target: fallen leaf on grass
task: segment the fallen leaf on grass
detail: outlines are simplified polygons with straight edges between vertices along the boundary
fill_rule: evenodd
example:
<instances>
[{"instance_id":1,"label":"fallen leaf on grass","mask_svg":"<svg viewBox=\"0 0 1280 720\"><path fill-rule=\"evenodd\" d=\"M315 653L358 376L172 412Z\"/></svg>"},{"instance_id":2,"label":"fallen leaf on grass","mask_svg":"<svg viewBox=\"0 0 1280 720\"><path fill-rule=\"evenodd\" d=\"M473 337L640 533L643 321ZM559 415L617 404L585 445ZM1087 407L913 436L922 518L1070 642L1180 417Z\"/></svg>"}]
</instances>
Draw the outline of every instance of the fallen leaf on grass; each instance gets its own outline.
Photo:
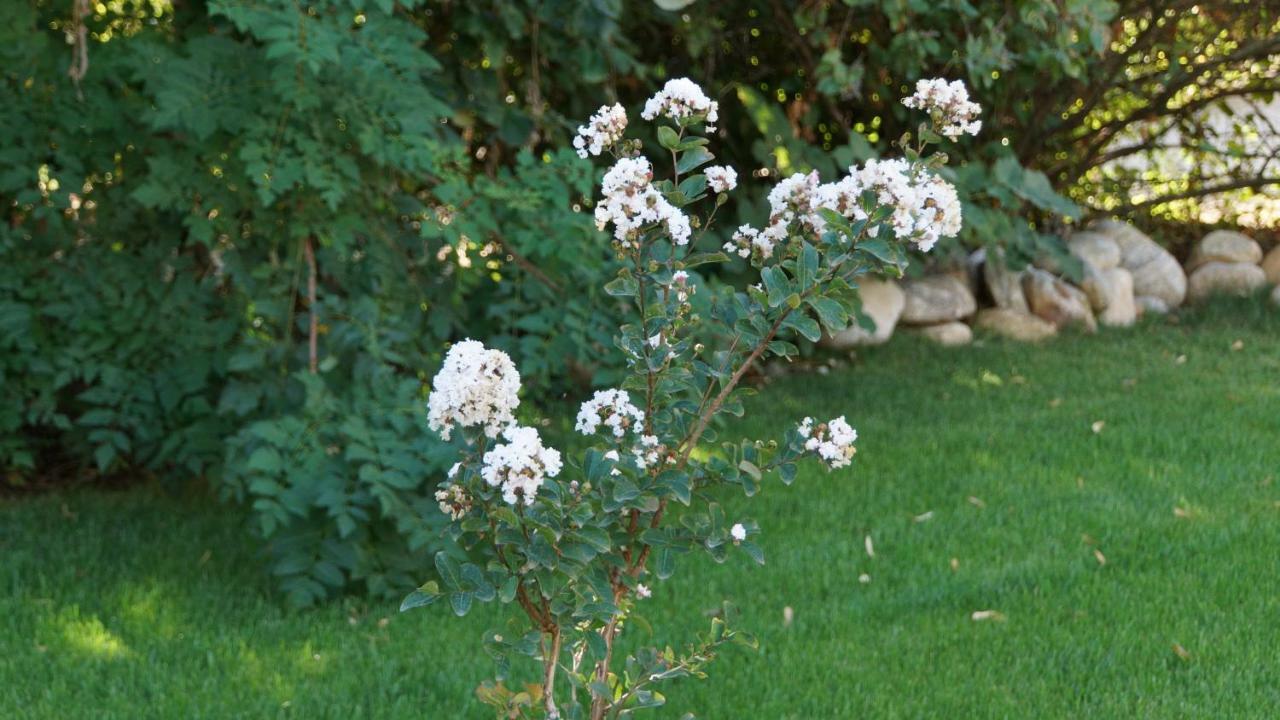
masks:
<instances>
[{"instance_id":1,"label":"fallen leaf on grass","mask_svg":"<svg viewBox=\"0 0 1280 720\"><path fill-rule=\"evenodd\" d=\"M1091 429L1094 434L1100 434L1106 425L1105 421L1099 420L1091 423Z\"/></svg>"},{"instance_id":2,"label":"fallen leaf on grass","mask_svg":"<svg viewBox=\"0 0 1280 720\"><path fill-rule=\"evenodd\" d=\"M1063 401L1061 397L1056 397L1052 399L1048 403L1051 408L1058 408L1062 403Z\"/></svg>"},{"instance_id":3,"label":"fallen leaf on grass","mask_svg":"<svg viewBox=\"0 0 1280 720\"><path fill-rule=\"evenodd\" d=\"M1188 518L1191 516L1190 512L1183 508L1176 505L1173 510L1174 516L1178 518Z\"/></svg>"},{"instance_id":4,"label":"fallen leaf on grass","mask_svg":"<svg viewBox=\"0 0 1280 720\"><path fill-rule=\"evenodd\" d=\"M967 499L968 502L976 507L981 508L986 508L986 503L982 500L975 496L969 496Z\"/></svg>"},{"instance_id":5,"label":"fallen leaf on grass","mask_svg":"<svg viewBox=\"0 0 1280 720\"><path fill-rule=\"evenodd\" d=\"M870 535L865 536L864 545L866 553L870 558L874 558L875 556L874 548L872 539Z\"/></svg>"},{"instance_id":6,"label":"fallen leaf on grass","mask_svg":"<svg viewBox=\"0 0 1280 720\"><path fill-rule=\"evenodd\" d=\"M794 612L793 608L789 606L785 606L783 610L783 623L784 627L788 627L792 624L794 617Z\"/></svg>"},{"instance_id":7,"label":"fallen leaf on grass","mask_svg":"<svg viewBox=\"0 0 1280 720\"><path fill-rule=\"evenodd\" d=\"M950 567L953 572L958 571L960 564L959 559L954 557L950 559Z\"/></svg>"},{"instance_id":8,"label":"fallen leaf on grass","mask_svg":"<svg viewBox=\"0 0 1280 720\"><path fill-rule=\"evenodd\" d=\"M917 515L913 517L913 522L918 523L925 522L931 520L934 516L934 511L927 511L927 512Z\"/></svg>"},{"instance_id":9,"label":"fallen leaf on grass","mask_svg":"<svg viewBox=\"0 0 1280 720\"><path fill-rule=\"evenodd\" d=\"M861 573L858 578L859 582L863 584L867 584L871 582L871 576L866 573Z\"/></svg>"},{"instance_id":10,"label":"fallen leaf on grass","mask_svg":"<svg viewBox=\"0 0 1280 720\"><path fill-rule=\"evenodd\" d=\"M1184 355L1178 355L1175 359L1175 365L1184 365L1187 361L1187 357L1184 353Z\"/></svg>"},{"instance_id":11,"label":"fallen leaf on grass","mask_svg":"<svg viewBox=\"0 0 1280 720\"><path fill-rule=\"evenodd\" d=\"M1178 657L1184 661L1189 661L1192 657L1190 652L1183 647L1180 643L1174 642L1172 645L1172 650Z\"/></svg>"},{"instance_id":12,"label":"fallen leaf on grass","mask_svg":"<svg viewBox=\"0 0 1280 720\"><path fill-rule=\"evenodd\" d=\"M1243 350L1244 344L1242 339L1237 339L1232 343L1230 347L1232 351L1238 351Z\"/></svg>"},{"instance_id":13,"label":"fallen leaf on grass","mask_svg":"<svg viewBox=\"0 0 1280 720\"><path fill-rule=\"evenodd\" d=\"M1100 550L1095 548L1093 554L1095 558L1099 565L1105 565L1107 561L1106 557Z\"/></svg>"},{"instance_id":14,"label":"fallen leaf on grass","mask_svg":"<svg viewBox=\"0 0 1280 720\"><path fill-rule=\"evenodd\" d=\"M198 560L198 565L203 566L211 559L212 555L212 551L207 548Z\"/></svg>"},{"instance_id":15,"label":"fallen leaf on grass","mask_svg":"<svg viewBox=\"0 0 1280 720\"><path fill-rule=\"evenodd\" d=\"M982 621L991 620L1003 622L1008 618L1002 613L995 610L981 610L979 611L974 611L971 615L971 619L974 621Z\"/></svg>"}]
</instances>

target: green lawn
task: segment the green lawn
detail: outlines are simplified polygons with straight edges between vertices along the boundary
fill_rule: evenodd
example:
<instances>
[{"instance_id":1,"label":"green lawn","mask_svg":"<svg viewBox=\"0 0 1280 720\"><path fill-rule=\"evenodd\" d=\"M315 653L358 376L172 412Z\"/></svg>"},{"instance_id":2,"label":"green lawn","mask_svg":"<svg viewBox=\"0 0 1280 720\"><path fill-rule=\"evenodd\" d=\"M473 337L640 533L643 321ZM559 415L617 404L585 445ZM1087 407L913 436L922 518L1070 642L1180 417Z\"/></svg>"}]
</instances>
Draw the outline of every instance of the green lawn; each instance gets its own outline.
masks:
<instances>
[{"instance_id":1,"label":"green lawn","mask_svg":"<svg viewBox=\"0 0 1280 720\"><path fill-rule=\"evenodd\" d=\"M830 475L810 467L789 489L774 481L755 500L730 499L730 517L751 514L762 524L767 566L687 560L671 581L657 584L647 614L664 643L705 624L704 612L726 597L743 609L740 625L760 635L761 652L731 651L713 666L710 680L670 687L671 705L650 717L677 718L688 709L705 718L1056 717L1275 717L1280 715L1280 311L1244 301L1091 337L1064 337L1037 348L988 339L968 348L941 351L906 336L864 354L849 368L780 380L767 388L741 432L762 437L803 415L847 414L861 435L855 467ZM488 718L471 691L490 671L477 636L500 621L492 607L459 622L443 606L398 616L394 604L352 598L309 612L287 611L262 570L238 514L199 493L178 497L137 489L110 493L89 491L0 502L0 718L296 717L303 718ZM988 620L972 620L974 611L996 611Z\"/></svg>"}]
</instances>

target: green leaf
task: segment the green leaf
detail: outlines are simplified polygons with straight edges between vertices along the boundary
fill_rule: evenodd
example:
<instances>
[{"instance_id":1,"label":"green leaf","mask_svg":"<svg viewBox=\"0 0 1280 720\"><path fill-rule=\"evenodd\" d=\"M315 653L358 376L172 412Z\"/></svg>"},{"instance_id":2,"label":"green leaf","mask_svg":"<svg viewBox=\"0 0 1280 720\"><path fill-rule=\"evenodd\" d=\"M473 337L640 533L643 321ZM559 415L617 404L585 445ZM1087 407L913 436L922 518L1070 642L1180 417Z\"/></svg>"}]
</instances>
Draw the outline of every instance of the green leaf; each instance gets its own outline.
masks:
<instances>
[{"instance_id":1,"label":"green leaf","mask_svg":"<svg viewBox=\"0 0 1280 720\"><path fill-rule=\"evenodd\" d=\"M676 166L676 170L680 175L698 168L714 159L714 155L702 147L696 147L681 154Z\"/></svg>"},{"instance_id":2,"label":"green leaf","mask_svg":"<svg viewBox=\"0 0 1280 720\"><path fill-rule=\"evenodd\" d=\"M509 603L516 597L519 581L518 576L512 575L505 581L499 590L498 595L500 602L504 603Z\"/></svg>"},{"instance_id":3,"label":"green leaf","mask_svg":"<svg viewBox=\"0 0 1280 720\"><path fill-rule=\"evenodd\" d=\"M797 272L797 280L800 292L806 291L816 282L819 263L819 256L817 250L807 242L803 242L802 251L798 261Z\"/></svg>"},{"instance_id":4,"label":"green leaf","mask_svg":"<svg viewBox=\"0 0 1280 720\"><path fill-rule=\"evenodd\" d=\"M472 604L473 596L472 592L455 592L450 595L450 602L454 611L457 616L465 616L470 609Z\"/></svg>"},{"instance_id":5,"label":"green leaf","mask_svg":"<svg viewBox=\"0 0 1280 720\"><path fill-rule=\"evenodd\" d=\"M463 580L460 567L458 562L444 551L436 552L435 559L435 567L445 585L448 589L457 591L463 589Z\"/></svg>"},{"instance_id":6,"label":"green leaf","mask_svg":"<svg viewBox=\"0 0 1280 720\"><path fill-rule=\"evenodd\" d=\"M687 269L695 267L700 265L712 263L723 263L729 261L729 257L723 252L713 252L709 253L701 253L693 254L686 258L682 263L683 267Z\"/></svg>"},{"instance_id":7,"label":"green leaf","mask_svg":"<svg viewBox=\"0 0 1280 720\"><path fill-rule=\"evenodd\" d=\"M766 267L761 270L761 276L768 294L768 303L770 307L779 307L790 293L790 288L785 274L780 270L774 267Z\"/></svg>"},{"instance_id":8,"label":"green leaf","mask_svg":"<svg viewBox=\"0 0 1280 720\"><path fill-rule=\"evenodd\" d=\"M399 609L401 613L408 610L426 606L433 604L440 599L441 595L438 585L435 581L429 581L406 596Z\"/></svg>"},{"instance_id":9,"label":"green leaf","mask_svg":"<svg viewBox=\"0 0 1280 720\"><path fill-rule=\"evenodd\" d=\"M837 300L826 297L817 296L808 298L807 302L816 313L822 325L832 332L837 332L844 329L848 325L849 319L848 314Z\"/></svg>"},{"instance_id":10,"label":"green leaf","mask_svg":"<svg viewBox=\"0 0 1280 720\"><path fill-rule=\"evenodd\" d=\"M789 485L794 481L797 474L797 466L793 463L785 463L779 466L779 474L785 485Z\"/></svg>"},{"instance_id":11,"label":"green leaf","mask_svg":"<svg viewBox=\"0 0 1280 720\"><path fill-rule=\"evenodd\" d=\"M655 563L654 570L658 578L664 580L671 577L674 571L674 553L671 549L665 548L660 548L654 555Z\"/></svg>"},{"instance_id":12,"label":"green leaf","mask_svg":"<svg viewBox=\"0 0 1280 720\"><path fill-rule=\"evenodd\" d=\"M638 293L639 285L636 279L628 268L622 268L615 279L610 281L604 285L604 289L607 294L617 297L633 297Z\"/></svg>"},{"instance_id":13,"label":"green leaf","mask_svg":"<svg viewBox=\"0 0 1280 720\"><path fill-rule=\"evenodd\" d=\"M740 547L757 563L761 565L765 565L765 559L763 549L750 540L739 542Z\"/></svg>"},{"instance_id":14,"label":"green leaf","mask_svg":"<svg viewBox=\"0 0 1280 720\"><path fill-rule=\"evenodd\" d=\"M663 148L673 151L677 150L681 142L678 134L675 130L668 126L663 125L658 127L657 131L659 143Z\"/></svg>"},{"instance_id":15,"label":"green leaf","mask_svg":"<svg viewBox=\"0 0 1280 720\"><path fill-rule=\"evenodd\" d=\"M856 248L887 264L897 264L897 255L883 238L870 238L863 240L857 244Z\"/></svg>"},{"instance_id":16,"label":"green leaf","mask_svg":"<svg viewBox=\"0 0 1280 720\"><path fill-rule=\"evenodd\" d=\"M792 312L783 323L783 326L793 328L810 341L815 342L821 339L822 332L819 323L802 312Z\"/></svg>"}]
</instances>

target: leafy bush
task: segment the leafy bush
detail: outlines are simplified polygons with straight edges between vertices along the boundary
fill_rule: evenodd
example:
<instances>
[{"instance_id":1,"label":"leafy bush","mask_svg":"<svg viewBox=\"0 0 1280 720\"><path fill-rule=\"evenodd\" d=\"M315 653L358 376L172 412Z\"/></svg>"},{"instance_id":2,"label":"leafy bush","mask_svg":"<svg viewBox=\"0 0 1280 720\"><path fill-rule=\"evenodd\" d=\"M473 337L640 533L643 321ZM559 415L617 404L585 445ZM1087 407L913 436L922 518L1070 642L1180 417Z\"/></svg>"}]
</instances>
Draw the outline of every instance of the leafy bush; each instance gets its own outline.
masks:
<instances>
[{"instance_id":1,"label":"leafy bush","mask_svg":"<svg viewBox=\"0 0 1280 720\"><path fill-rule=\"evenodd\" d=\"M761 281L744 292L708 288L691 272L730 260L726 253L697 253L691 231L708 227L737 180L732 168L710 165L713 146L698 131L718 120L718 106L688 79L676 79L646 103L642 118L657 121L657 140L670 164L669 178L655 179L654 164L623 136L627 120L620 107L603 108L581 132L592 155L608 150L617 160L603 178L596 219L613 230L612 248L623 265L605 288L629 306L614 342L628 369L620 387L599 391L580 406L575 429L593 441L578 461L544 445L537 429L516 422L520 377L509 356L471 339L452 346L432 383L427 422L446 441L454 438L457 459L436 493L451 542L434 555L435 578L405 597L403 611L447 599L455 614L465 616L476 602L499 602L517 608L511 634L486 631L485 650L498 661L499 682L482 685L477 695L501 717L615 718L664 704L661 683L684 677L701 677L723 645L754 642L717 615L709 632L681 650L646 648L625 654L614 644L623 628L641 623L642 603L672 575L679 555L705 551L718 563L740 553L763 564L755 521L727 517L717 499L731 487L756 496L767 473L790 485L800 460L815 459L833 471L852 464L857 434L843 416L823 422L804 417L780 440L719 441L712 423L717 417L742 414L740 380L760 357L795 355L794 339L844 329L856 310L856 278L875 271L902 275L909 247L924 251L960 231L960 206L954 189L936 173L946 156L922 154L929 145L976 129L977 108L959 83L920 83L910 103L932 117L918 128L918 141L900 140L904 158L869 162L824 185L811 173L784 178L769 192L770 220L763 229L740 228L725 249L747 258ZM539 660L542 682L523 692L504 686L512 655ZM707 315L695 313L689 299L700 293L714 293ZM733 339L721 348L697 343L705 329Z\"/></svg>"},{"instance_id":2,"label":"leafy bush","mask_svg":"<svg viewBox=\"0 0 1280 720\"><path fill-rule=\"evenodd\" d=\"M35 2L0 10L6 31L0 119L16 131L0 140L0 191L8 214L0 232L0 254L12 271L0 284L0 375L4 380L0 461L11 484L54 475L94 477L146 469L166 478L213 477L224 495L248 503L291 600L304 604L357 581L379 593L405 586L404 562L439 514L426 499L433 445L420 434L421 369L460 328L478 328L529 360L528 373L551 393L575 378L609 377L599 350L609 342L607 307L588 287L612 265L607 251L589 257L570 241L595 233L589 214L569 210L589 190L593 171L570 153L513 152L510 159L477 171L477 148L504 149L473 141L474 127L523 127L504 101L480 117L431 50L429 37L405 8L274 2L122 7L82 16L64 6ZM65 76L65 33L90 57L90 70L73 82Z\"/></svg>"}]
</instances>

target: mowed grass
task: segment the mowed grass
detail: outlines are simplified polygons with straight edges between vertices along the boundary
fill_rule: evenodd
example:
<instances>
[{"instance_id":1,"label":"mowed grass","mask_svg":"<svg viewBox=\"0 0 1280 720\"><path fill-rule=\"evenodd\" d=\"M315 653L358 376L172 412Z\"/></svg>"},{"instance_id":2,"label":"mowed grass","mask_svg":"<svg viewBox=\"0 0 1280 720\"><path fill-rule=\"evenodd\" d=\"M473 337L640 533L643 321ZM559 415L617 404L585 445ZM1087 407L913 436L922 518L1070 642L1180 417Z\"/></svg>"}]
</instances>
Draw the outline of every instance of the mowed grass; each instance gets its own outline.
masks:
<instances>
[{"instance_id":1,"label":"mowed grass","mask_svg":"<svg viewBox=\"0 0 1280 720\"><path fill-rule=\"evenodd\" d=\"M688 558L645 606L656 637L632 626L627 641L679 642L708 623L704 613L728 598L743 611L738 625L759 635L761 651L730 650L711 667L711 678L668 687L669 705L650 718L813 718L1280 717L1280 311L1254 301L1221 304L1124 331L1061 338L1037 347L986 339L971 347L945 351L903 335L830 374L795 376L771 383L733 433L768 437L803 415L847 415L862 436L854 468L831 475L811 467L789 488L774 480L755 499L725 498L730 518L756 517L769 564L757 568L743 555L720 567L704 558ZM502 625L499 610L488 606L459 621L443 606L401 615L393 603L350 598L309 612L287 611L265 575L238 513L196 492L176 498L151 489L111 493L87 491L0 503L0 718L485 718L490 714L472 698L475 685L492 672L478 636Z\"/></svg>"}]
</instances>

